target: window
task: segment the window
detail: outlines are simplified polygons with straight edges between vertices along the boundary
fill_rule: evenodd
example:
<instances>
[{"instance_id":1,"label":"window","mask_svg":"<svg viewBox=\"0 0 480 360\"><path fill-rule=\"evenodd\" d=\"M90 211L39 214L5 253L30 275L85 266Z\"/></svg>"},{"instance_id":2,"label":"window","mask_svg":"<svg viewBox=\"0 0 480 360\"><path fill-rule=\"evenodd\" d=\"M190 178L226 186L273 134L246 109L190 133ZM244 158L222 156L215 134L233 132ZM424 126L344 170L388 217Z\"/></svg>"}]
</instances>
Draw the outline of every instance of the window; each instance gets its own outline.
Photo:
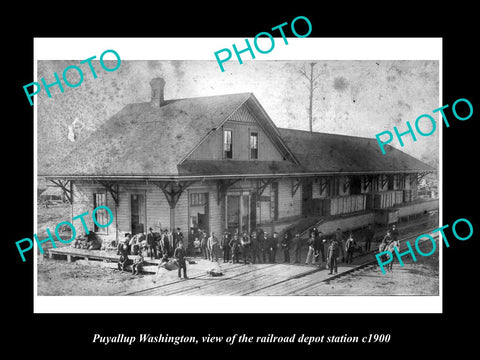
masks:
<instances>
[{"instance_id":1,"label":"window","mask_svg":"<svg viewBox=\"0 0 480 360\"><path fill-rule=\"evenodd\" d=\"M338 196L340 193L340 178L338 177L334 177L329 179L329 183L328 188L329 196Z\"/></svg>"},{"instance_id":2,"label":"window","mask_svg":"<svg viewBox=\"0 0 480 360\"><path fill-rule=\"evenodd\" d=\"M106 194L104 193L95 193L93 194L94 198L94 208L96 208L100 206L106 206ZM106 212L106 209L102 208L96 211L96 219L99 224L107 224L109 220L109 218ZM107 230L99 230L102 229L96 225L98 224L94 223L94 232L105 231Z\"/></svg>"},{"instance_id":3,"label":"window","mask_svg":"<svg viewBox=\"0 0 480 360\"><path fill-rule=\"evenodd\" d=\"M250 134L250 158L253 159L258 159L258 133L254 132L253 132L251 133Z\"/></svg>"},{"instance_id":4,"label":"window","mask_svg":"<svg viewBox=\"0 0 480 360\"><path fill-rule=\"evenodd\" d=\"M203 230L208 232L209 230L208 200L209 193L190 193L189 210L189 228L197 230L198 229Z\"/></svg>"},{"instance_id":5,"label":"window","mask_svg":"<svg viewBox=\"0 0 480 360\"><path fill-rule=\"evenodd\" d=\"M232 135L232 131L230 130L224 130L223 137L223 142L224 158L227 159L232 159L233 157L233 152Z\"/></svg>"}]
</instances>

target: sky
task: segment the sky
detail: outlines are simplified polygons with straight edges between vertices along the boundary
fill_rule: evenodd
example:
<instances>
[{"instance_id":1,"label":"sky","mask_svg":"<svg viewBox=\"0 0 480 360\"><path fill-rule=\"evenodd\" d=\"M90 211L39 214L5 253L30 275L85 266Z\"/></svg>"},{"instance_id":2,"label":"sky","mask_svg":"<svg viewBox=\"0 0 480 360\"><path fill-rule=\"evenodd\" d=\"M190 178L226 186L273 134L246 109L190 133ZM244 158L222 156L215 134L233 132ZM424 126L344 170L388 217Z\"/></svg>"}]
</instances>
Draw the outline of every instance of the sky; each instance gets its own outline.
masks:
<instances>
[{"instance_id":1,"label":"sky","mask_svg":"<svg viewBox=\"0 0 480 360\"><path fill-rule=\"evenodd\" d=\"M85 71L83 83L75 88L64 87L63 93L56 87L51 88L52 97L48 98L44 91L36 96L37 109L38 159L39 166L57 160L60 155L65 155L73 145L71 130L73 125L78 136L86 136L127 104L150 101L150 79L162 76L165 80L165 99L218 95L245 92L253 93L276 125L280 127L309 130L308 112L309 98L308 82L299 70L303 68L310 71L310 63L314 63L314 75L317 79L313 100L313 131L325 132L374 138L376 134L387 130L392 132L395 125L401 133L407 129L405 122L409 121L413 126L417 117L423 114L432 114L432 110L439 107L439 62L431 60L308 60L273 61L257 60L225 63L225 72L221 72L216 61L202 60L123 60L117 71L109 72L102 70L98 61L93 61L98 77L94 79L85 64L81 68ZM390 144L431 164L438 162L438 144L439 134L438 127L435 133L427 137L418 136L415 143L408 136L404 137L405 146L401 148L396 140ZM37 79L44 77L47 83L54 81L53 73L62 74L64 68L72 64L78 64L79 60L39 60L37 64ZM76 83L79 79L75 71L69 71L68 78L71 83ZM420 123L420 127L425 133L431 129L431 123ZM114 67L115 63L106 61L107 66Z\"/></svg>"}]
</instances>

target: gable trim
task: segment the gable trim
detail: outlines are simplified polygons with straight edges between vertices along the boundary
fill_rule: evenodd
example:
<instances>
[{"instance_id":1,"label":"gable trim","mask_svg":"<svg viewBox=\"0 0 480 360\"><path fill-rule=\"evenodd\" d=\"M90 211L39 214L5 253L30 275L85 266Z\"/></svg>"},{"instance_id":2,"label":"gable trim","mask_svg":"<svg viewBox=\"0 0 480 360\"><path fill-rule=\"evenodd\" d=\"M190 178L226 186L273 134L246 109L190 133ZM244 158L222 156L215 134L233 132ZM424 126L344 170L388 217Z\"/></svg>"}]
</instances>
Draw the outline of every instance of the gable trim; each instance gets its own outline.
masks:
<instances>
[{"instance_id":1,"label":"gable trim","mask_svg":"<svg viewBox=\"0 0 480 360\"><path fill-rule=\"evenodd\" d=\"M221 128L226 121L244 104L245 104L248 99L253 95L251 93L249 97L248 97L242 102L223 120L213 128L209 130L207 134L201 139L197 145L193 147L191 151L186 154L180 161L177 165L182 165L185 160L194 152L198 149L203 142L214 132Z\"/></svg>"},{"instance_id":2,"label":"gable trim","mask_svg":"<svg viewBox=\"0 0 480 360\"><path fill-rule=\"evenodd\" d=\"M198 149L201 144L215 131L221 128L226 122L231 120L232 115L238 111L241 107L245 105L247 109L251 114L255 120L257 125L262 129L266 136L283 157L286 151L290 158L296 165L300 165L300 163L296 158L292 152L288 147L282 138L276 126L254 95L251 92L250 95L241 103L227 116L218 124L207 133L192 150L187 153L180 161L177 165L182 165L190 156L194 151ZM273 140L269 130L268 132L260 120L259 122L257 118L252 112L255 112L253 111L247 102L250 98L258 108L260 110L261 116L263 116L272 128L277 136L278 142ZM283 149L279 146L278 141L282 145Z\"/></svg>"}]
</instances>

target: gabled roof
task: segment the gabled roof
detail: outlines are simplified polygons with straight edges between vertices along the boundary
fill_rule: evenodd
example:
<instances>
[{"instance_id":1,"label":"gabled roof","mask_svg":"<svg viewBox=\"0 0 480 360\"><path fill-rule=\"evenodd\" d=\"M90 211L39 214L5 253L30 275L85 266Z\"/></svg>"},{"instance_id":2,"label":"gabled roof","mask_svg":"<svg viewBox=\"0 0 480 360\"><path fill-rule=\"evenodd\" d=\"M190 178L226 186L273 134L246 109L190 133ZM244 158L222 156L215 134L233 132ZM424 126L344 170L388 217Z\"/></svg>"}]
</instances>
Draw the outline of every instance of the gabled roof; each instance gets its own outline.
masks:
<instances>
[{"instance_id":1,"label":"gabled roof","mask_svg":"<svg viewBox=\"0 0 480 360\"><path fill-rule=\"evenodd\" d=\"M432 167L417 159L391 146L386 145L386 154L383 155L376 139L343 135L279 128L279 132L286 144L293 152L300 163L307 172L324 173L371 173L394 172L415 172L434 171Z\"/></svg>"},{"instance_id":2,"label":"gabled roof","mask_svg":"<svg viewBox=\"0 0 480 360\"><path fill-rule=\"evenodd\" d=\"M78 177L157 178L165 177L224 176L247 175L251 176L289 174L311 174L406 172L433 171L431 167L415 158L387 145L387 155L382 155L376 140L359 137L277 128L259 102L251 92L225 95L169 100L165 101L160 108L153 106L148 102L128 105L109 119L87 138L78 142L73 150L61 161L42 171L43 176L71 178ZM249 108L270 139L284 157L285 161L229 161L191 160L188 155L214 131L222 125L243 104Z\"/></svg>"},{"instance_id":3,"label":"gabled roof","mask_svg":"<svg viewBox=\"0 0 480 360\"><path fill-rule=\"evenodd\" d=\"M179 174L184 176L193 175L211 176L216 175L220 176L237 174L236 175L264 176L280 174L288 174L292 173L296 174L305 173L304 167L288 161L259 161L245 160L241 161L223 160L188 160L179 165Z\"/></svg>"},{"instance_id":4,"label":"gabled roof","mask_svg":"<svg viewBox=\"0 0 480 360\"><path fill-rule=\"evenodd\" d=\"M123 175L174 175L178 174L177 164L183 159L185 155L250 97L252 93L240 93L236 94L169 100L160 107L151 107L150 102L131 104L126 106L120 111L109 119L99 128L87 138L78 143L62 162L54 165L45 170L43 175L54 175L58 176L67 175L104 175L108 176Z\"/></svg>"}]
</instances>

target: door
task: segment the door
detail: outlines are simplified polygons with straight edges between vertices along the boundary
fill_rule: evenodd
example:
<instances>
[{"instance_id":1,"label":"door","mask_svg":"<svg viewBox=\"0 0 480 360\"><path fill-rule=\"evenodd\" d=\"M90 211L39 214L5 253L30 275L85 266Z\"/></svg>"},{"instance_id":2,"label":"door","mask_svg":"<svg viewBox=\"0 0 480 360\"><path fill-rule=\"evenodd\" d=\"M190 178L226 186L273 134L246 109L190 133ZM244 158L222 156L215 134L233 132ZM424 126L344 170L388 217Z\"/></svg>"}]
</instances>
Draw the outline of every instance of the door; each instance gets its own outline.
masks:
<instances>
[{"instance_id":1,"label":"door","mask_svg":"<svg viewBox=\"0 0 480 360\"><path fill-rule=\"evenodd\" d=\"M191 192L189 198L189 211L190 217L189 228L197 230L198 229L208 232L210 231L209 224L209 193L196 193Z\"/></svg>"},{"instance_id":2,"label":"door","mask_svg":"<svg viewBox=\"0 0 480 360\"><path fill-rule=\"evenodd\" d=\"M350 179L350 195L356 195L361 194L361 183L362 185L361 177L359 176L351 176Z\"/></svg>"},{"instance_id":3,"label":"door","mask_svg":"<svg viewBox=\"0 0 480 360\"><path fill-rule=\"evenodd\" d=\"M249 233L251 228L250 220L251 216L250 206L250 194L241 194L237 195L232 194L226 196L226 227L232 234L237 232L241 233L245 232Z\"/></svg>"},{"instance_id":4,"label":"door","mask_svg":"<svg viewBox=\"0 0 480 360\"><path fill-rule=\"evenodd\" d=\"M312 215L313 213L313 183L311 179L309 179L302 183L302 215L307 216Z\"/></svg>"},{"instance_id":5,"label":"door","mask_svg":"<svg viewBox=\"0 0 480 360\"><path fill-rule=\"evenodd\" d=\"M145 196L142 194L131 194L131 219L132 233L135 234L142 232L145 232Z\"/></svg>"}]
</instances>

